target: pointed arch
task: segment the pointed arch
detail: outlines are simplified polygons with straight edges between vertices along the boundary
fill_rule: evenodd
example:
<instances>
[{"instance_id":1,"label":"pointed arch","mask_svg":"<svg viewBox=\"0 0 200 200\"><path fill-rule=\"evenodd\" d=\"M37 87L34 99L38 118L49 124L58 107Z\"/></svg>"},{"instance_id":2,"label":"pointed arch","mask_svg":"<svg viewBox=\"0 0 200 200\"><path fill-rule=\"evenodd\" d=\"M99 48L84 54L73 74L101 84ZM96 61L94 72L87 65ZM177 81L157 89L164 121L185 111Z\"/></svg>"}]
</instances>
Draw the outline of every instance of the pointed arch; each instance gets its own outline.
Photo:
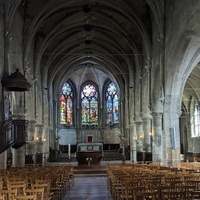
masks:
<instances>
[{"instance_id":1,"label":"pointed arch","mask_svg":"<svg viewBox=\"0 0 200 200\"><path fill-rule=\"evenodd\" d=\"M107 87L106 90L105 94L106 98L106 124L108 125L115 124L119 124L119 97L116 85L112 82L110 82Z\"/></svg>"},{"instance_id":2,"label":"pointed arch","mask_svg":"<svg viewBox=\"0 0 200 200\"><path fill-rule=\"evenodd\" d=\"M81 88L81 124L84 125L98 125L98 97L99 95L98 90L96 85L91 82L86 82L88 83L83 84Z\"/></svg>"},{"instance_id":3,"label":"pointed arch","mask_svg":"<svg viewBox=\"0 0 200 200\"><path fill-rule=\"evenodd\" d=\"M69 126L73 125L73 93L72 87L70 83L69 82L65 82L62 87L61 91L60 100L60 124L65 124Z\"/></svg>"}]
</instances>

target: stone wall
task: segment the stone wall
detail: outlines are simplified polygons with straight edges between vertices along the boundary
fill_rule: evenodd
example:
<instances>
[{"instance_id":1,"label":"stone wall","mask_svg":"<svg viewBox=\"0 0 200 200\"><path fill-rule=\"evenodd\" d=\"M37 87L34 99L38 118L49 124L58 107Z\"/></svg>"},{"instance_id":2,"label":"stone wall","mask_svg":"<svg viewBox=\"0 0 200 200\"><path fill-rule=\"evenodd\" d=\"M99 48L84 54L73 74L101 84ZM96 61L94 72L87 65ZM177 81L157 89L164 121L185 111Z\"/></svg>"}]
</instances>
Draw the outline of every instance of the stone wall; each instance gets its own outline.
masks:
<instances>
[{"instance_id":1,"label":"stone wall","mask_svg":"<svg viewBox=\"0 0 200 200\"><path fill-rule=\"evenodd\" d=\"M3 38L4 32L3 16L3 5L2 7L3 1L0 1L0 50L1 48L0 55L0 81L3 77L4 61L4 50L3 52L4 46L4 36ZM0 122L2 121L3 109L2 105L3 101L2 103L2 98L0 98ZM0 92L2 95L2 84L0 84Z\"/></svg>"}]
</instances>

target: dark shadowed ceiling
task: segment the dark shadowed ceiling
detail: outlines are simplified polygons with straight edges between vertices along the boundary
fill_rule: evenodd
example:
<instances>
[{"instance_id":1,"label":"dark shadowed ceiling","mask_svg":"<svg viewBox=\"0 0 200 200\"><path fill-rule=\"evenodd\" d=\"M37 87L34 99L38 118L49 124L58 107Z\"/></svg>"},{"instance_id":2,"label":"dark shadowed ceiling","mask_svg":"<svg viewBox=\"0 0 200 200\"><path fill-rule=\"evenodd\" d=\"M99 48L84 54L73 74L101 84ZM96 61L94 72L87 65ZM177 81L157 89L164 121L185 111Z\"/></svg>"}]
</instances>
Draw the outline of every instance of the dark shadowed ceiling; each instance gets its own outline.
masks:
<instances>
[{"instance_id":1,"label":"dark shadowed ceiling","mask_svg":"<svg viewBox=\"0 0 200 200\"><path fill-rule=\"evenodd\" d=\"M40 73L44 85L49 86L54 85L57 89L65 81L69 79L73 80L77 87L87 80L93 81L99 85L105 82L108 78L122 85L126 83L133 84L134 79L143 75L150 65L152 46L152 21L156 22L153 29L157 28L161 36L164 20L164 11L163 4L161 0L154 1L150 0L24 0L21 4L20 9L24 15L24 21L25 49L27 61L29 58L29 52L34 52L34 66L33 73L36 77ZM191 95L195 94L195 84L199 83L197 75L200 71L198 66L191 74L185 87L184 98L186 99Z\"/></svg>"},{"instance_id":2,"label":"dark shadowed ceiling","mask_svg":"<svg viewBox=\"0 0 200 200\"><path fill-rule=\"evenodd\" d=\"M71 0L25 0L22 5L22 9L24 9L24 18L26 41L25 40L27 56L34 46L35 60L35 74L42 73L42 79L50 84L56 81L57 84L68 78L73 76L73 80L84 80L86 76L94 80L97 76L93 76L98 72L98 80L95 82L103 81L107 78L114 79L122 84L125 80L129 80L129 73L134 74L138 70L142 70L143 60L150 57L151 35L151 22L150 9L147 3L143 0L83 0L79 1ZM85 67L89 65L93 70L86 70Z\"/></svg>"}]
</instances>

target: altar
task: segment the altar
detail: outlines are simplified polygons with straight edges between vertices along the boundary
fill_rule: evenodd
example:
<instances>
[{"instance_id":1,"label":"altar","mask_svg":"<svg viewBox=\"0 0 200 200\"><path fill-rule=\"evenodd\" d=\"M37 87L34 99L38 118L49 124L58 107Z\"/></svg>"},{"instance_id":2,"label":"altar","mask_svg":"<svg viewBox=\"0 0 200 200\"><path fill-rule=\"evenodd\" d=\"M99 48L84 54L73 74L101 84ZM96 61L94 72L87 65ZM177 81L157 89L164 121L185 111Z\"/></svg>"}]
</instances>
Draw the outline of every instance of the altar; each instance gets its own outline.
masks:
<instances>
[{"instance_id":1,"label":"altar","mask_svg":"<svg viewBox=\"0 0 200 200\"><path fill-rule=\"evenodd\" d=\"M76 156L78 163L78 165L99 165L101 161L103 153L103 144L101 143L78 143L77 145L77 149Z\"/></svg>"}]
</instances>

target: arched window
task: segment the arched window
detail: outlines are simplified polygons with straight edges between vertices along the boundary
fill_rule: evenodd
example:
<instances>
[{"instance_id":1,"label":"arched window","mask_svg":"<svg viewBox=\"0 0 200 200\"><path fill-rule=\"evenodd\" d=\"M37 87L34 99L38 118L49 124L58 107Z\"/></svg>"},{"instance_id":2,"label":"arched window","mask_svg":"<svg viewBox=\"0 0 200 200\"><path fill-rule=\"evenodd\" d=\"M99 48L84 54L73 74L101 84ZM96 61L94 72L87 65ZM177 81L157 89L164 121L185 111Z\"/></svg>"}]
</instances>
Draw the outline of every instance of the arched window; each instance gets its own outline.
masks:
<instances>
[{"instance_id":1,"label":"arched window","mask_svg":"<svg viewBox=\"0 0 200 200\"><path fill-rule=\"evenodd\" d=\"M106 123L109 124L118 124L119 122L119 102L118 93L116 87L112 81L108 86L106 92Z\"/></svg>"},{"instance_id":2,"label":"arched window","mask_svg":"<svg viewBox=\"0 0 200 200\"><path fill-rule=\"evenodd\" d=\"M73 124L73 94L71 85L67 82L65 82L62 88L60 99L60 124L64 124L71 125Z\"/></svg>"},{"instance_id":3,"label":"arched window","mask_svg":"<svg viewBox=\"0 0 200 200\"><path fill-rule=\"evenodd\" d=\"M82 125L97 125L98 123L98 93L94 85L90 84L88 84L84 86L82 91L81 92L81 97L82 117L81 122L82 120Z\"/></svg>"},{"instance_id":4,"label":"arched window","mask_svg":"<svg viewBox=\"0 0 200 200\"><path fill-rule=\"evenodd\" d=\"M200 135L200 107L198 103L196 103L194 109L194 116L192 124L193 128L191 129L193 130L192 133L192 137L199 137Z\"/></svg>"}]
</instances>

